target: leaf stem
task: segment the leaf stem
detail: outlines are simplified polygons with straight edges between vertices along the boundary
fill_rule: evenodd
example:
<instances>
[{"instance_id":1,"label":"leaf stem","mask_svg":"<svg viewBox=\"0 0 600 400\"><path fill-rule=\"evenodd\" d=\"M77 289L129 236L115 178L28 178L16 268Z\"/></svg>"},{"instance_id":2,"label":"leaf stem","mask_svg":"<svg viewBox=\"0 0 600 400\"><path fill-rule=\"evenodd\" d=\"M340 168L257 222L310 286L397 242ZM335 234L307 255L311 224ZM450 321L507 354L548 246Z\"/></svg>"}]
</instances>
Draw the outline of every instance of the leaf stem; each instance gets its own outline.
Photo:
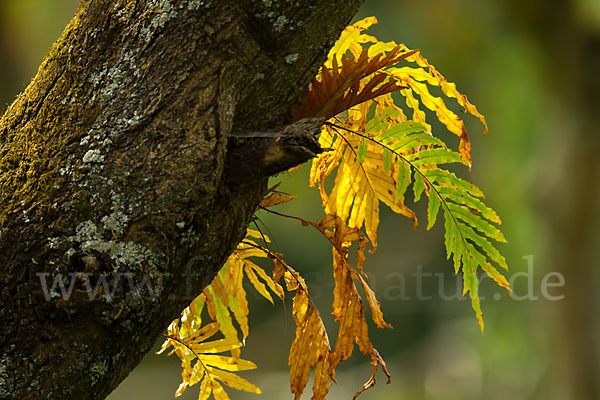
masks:
<instances>
[{"instance_id":1,"label":"leaf stem","mask_svg":"<svg viewBox=\"0 0 600 400\"><path fill-rule=\"evenodd\" d=\"M162 334L162 336L163 336L171 340L173 340L179 343L184 346L194 354L206 373L208 377L211 381L215 380L210 374L206 366L201 360L198 354L187 344L183 341L176 337L171 335Z\"/></svg>"}]
</instances>

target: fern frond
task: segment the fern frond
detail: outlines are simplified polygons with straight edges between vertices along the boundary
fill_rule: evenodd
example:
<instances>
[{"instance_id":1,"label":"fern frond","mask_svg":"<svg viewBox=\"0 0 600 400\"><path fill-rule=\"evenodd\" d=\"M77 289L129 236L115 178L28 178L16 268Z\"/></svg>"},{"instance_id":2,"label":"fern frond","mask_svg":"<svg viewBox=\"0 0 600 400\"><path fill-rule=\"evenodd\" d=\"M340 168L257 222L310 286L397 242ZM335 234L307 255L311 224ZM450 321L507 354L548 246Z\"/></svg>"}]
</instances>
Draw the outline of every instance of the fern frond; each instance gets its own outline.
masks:
<instances>
[{"instance_id":1,"label":"fern frond","mask_svg":"<svg viewBox=\"0 0 600 400\"><path fill-rule=\"evenodd\" d=\"M497 214L483 203L481 190L442 167L449 164L461 164L471 167L470 144L462 119L449 109L443 99L432 95L427 85L440 87L445 96L455 99L464 110L479 118L487 131L485 120L452 83L448 82L419 52L410 52L404 45L378 42L374 37L363 34L364 30L377 21L371 19L361 21L345 32L329 57L332 67L337 65L337 59L342 61L337 77L352 76L369 64L369 59L379 61L391 51L407 55L404 60L417 64L417 67L383 65L374 75L351 84L368 88L374 93L388 81L378 76L384 74L404 88L399 91L409 109L413 110L412 120L408 120L401 107L397 106L388 92L369 98L355 106L349 106L345 117L332 120L321 130L320 145L331 150L314 159L310 180L311 187L318 184L326 214L338 216L352 228L364 228L375 251L379 218L379 202L383 202L396 212L410 217L417 224L416 215L404 203L404 195L412 184L415 203L425 194L428 198L427 216L428 220L427 229L433 228L441 209L444 218L446 251L449 258L453 258L455 272L463 272L464 294L469 292L481 329L483 325L477 289L477 271L480 267L502 286L508 288L507 280L492 266L493 262L506 270L507 264L504 258L492 243L507 241L495 224L502 223ZM452 150L444 141L432 135L426 114L421 106L435 113L438 120L460 139L457 151ZM321 99L319 104L335 103L341 106L346 104L337 100L344 96L324 89L329 78L323 75L322 81L311 85L310 96ZM330 193L325 189L324 181L337 170L334 183ZM374 42L366 49L361 45L368 42ZM311 106L306 102L304 106L307 114ZM344 84L338 83L335 89L342 90ZM330 106L330 110L343 111ZM353 56L345 56L348 50Z\"/></svg>"},{"instance_id":2,"label":"fern frond","mask_svg":"<svg viewBox=\"0 0 600 400\"><path fill-rule=\"evenodd\" d=\"M459 154L447 148L444 144L437 141L426 140L427 146L423 146L419 140L411 140L411 136L427 138L425 127L416 123L408 122L395 126L381 133L374 138L345 128L343 133L339 133L342 137L353 135L372 142L374 146L381 146L380 154L387 150L396 157L399 163L405 165L414 172L413 188L415 193L415 202L420 199L421 193L426 192L428 196L428 229L432 229L441 207L444 211L447 258L453 257L455 272L463 271L466 292L470 293L472 304L481 327L483 329L482 315L478 298L476 273L479 266L502 286L508 289L508 281L486 260L489 259L507 270L506 261L488 239L500 242L506 242L505 236L491 223L501 223L500 218L478 198L483 195L479 189L445 170L438 168L438 164L464 163ZM404 191L410 183L403 175L405 182L399 185ZM362 162L356 155L356 163L367 164L366 157ZM340 165L342 175L344 165ZM387 178L394 178L390 173ZM347 143L353 141L348 138ZM376 122L373 127L379 126ZM409 146L404 144L413 143Z\"/></svg>"},{"instance_id":3,"label":"fern frond","mask_svg":"<svg viewBox=\"0 0 600 400\"><path fill-rule=\"evenodd\" d=\"M200 383L200 399L207 399L212 395L217 399L230 399L221 384L259 394L261 390L233 372L256 368L252 362L240 359L240 350L249 333L248 318L249 309L243 282L244 274L259 293L273 304L271 293L282 299L284 295L282 287L277 283L260 267L249 259L255 257L268 258L269 252L255 243L253 239L261 239L268 243L271 239L257 231L248 228L246 239L240 243L211 283L182 313L181 319L172 322L160 351L173 347L171 354L175 352L182 361L182 382L176 393L176 397L182 394L188 386ZM265 201L266 206L272 206L290 199L273 192ZM202 324L202 313L205 308L213 322ZM224 338L208 342L205 341L220 331ZM242 343L238 339L238 331L233 322L232 313L241 331ZM224 356L216 353L231 352L231 356Z\"/></svg>"},{"instance_id":4,"label":"fern frond","mask_svg":"<svg viewBox=\"0 0 600 400\"><path fill-rule=\"evenodd\" d=\"M386 67L396 64L402 60L416 53L416 51L404 51L402 46L396 46L385 53L381 53L369 58L368 50L364 49L358 57L352 55L348 56L344 55L339 59L333 57L332 66L323 65L319 75L312 81L309 89L300 103L292 108L292 122L305 118L314 117L321 117L328 119L359 104L385 94L408 88L397 83L399 82L388 74L380 72ZM370 76L369 80L361 84L361 80Z\"/></svg>"},{"instance_id":5,"label":"fern frond","mask_svg":"<svg viewBox=\"0 0 600 400\"><path fill-rule=\"evenodd\" d=\"M177 327L177 321L174 321L169 328L169 334L165 335L166 341L160 352L172 345L175 352L182 361L182 376L183 380L176 392L175 397L181 396L188 386L200 383L200 399L208 399L212 393L216 399L229 399L222 384L238 389L254 393L261 393L260 389L241 377L228 371L239 371L255 369L256 365L252 362L234 357L228 357L217 354L239 348L241 344L237 339L231 338L220 339L210 342L204 342L219 331L219 323L208 324L191 335L184 335Z\"/></svg>"}]
</instances>

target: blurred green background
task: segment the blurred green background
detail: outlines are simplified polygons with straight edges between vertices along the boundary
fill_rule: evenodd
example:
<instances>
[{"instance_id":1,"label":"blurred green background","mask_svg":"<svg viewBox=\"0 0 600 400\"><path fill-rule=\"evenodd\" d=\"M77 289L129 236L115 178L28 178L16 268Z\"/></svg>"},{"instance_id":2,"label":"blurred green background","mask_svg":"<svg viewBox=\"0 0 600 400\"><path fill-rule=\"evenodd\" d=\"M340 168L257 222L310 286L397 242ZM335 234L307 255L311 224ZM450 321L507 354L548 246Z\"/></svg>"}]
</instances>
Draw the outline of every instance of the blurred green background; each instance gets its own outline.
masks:
<instances>
[{"instance_id":1,"label":"blurred green background","mask_svg":"<svg viewBox=\"0 0 600 400\"><path fill-rule=\"evenodd\" d=\"M375 14L381 23L370 31L382 40L394 40L418 49L480 109L489 123L490 133L482 138L481 128L474 119L466 120L473 146L473 171L461 173L485 191L488 204L499 212L509 244L500 247L508 259L514 294L510 299L488 279L482 282L481 292L486 330L482 337L469 303L460 297L460 281L445 258L441 223L428 233L423 226L414 231L409 220L382 210L379 252L368 257L366 267L392 330L378 331L371 327L372 340L387 362L393 377L390 385L378 374L378 385L361 396L365 399L449 400L456 399L537 399L600 400L600 300L597 288L600 281L599 176L600 154L600 1L432 0L421 1L367 0L356 19ZM74 13L78 2L74 0L0 0L0 112L28 85L44 55ZM288 399L287 352L295 332L289 304L273 306L251 292L251 331L243 357L257 362L259 369L243 375L263 389L265 399ZM290 264L305 276L314 299L334 332L330 311L332 284L330 250L318 233L293 221L260 214ZM108 399L171 399L181 377L178 359L150 354ZM272 182L282 181L282 190L301 195L298 200L280 207L280 211L310 219L322 218L317 190L307 187L308 167L298 171L277 176ZM369 360L356 355L340 367L329 399L349 399L370 374ZM233 399L256 399L262 397L229 390ZM182 398L196 399L198 389L192 386ZM416 207L423 221L425 216L422 205Z\"/></svg>"}]
</instances>

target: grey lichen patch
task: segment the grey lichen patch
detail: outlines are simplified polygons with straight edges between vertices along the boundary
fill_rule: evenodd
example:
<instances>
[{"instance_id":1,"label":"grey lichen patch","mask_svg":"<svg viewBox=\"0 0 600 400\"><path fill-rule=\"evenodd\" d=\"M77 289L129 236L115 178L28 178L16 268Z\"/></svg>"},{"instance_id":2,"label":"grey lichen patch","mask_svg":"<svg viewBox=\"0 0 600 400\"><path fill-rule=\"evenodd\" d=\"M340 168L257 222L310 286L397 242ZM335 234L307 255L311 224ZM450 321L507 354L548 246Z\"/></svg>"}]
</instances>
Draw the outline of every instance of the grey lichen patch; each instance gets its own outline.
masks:
<instances>
[{"instance_id":1,"label":"grey lichen patch","mask_svg":"<svg viewBox=\"0 0 600 400\"><path fill-rule=\"evenodd\" d=\"M280 15L275 21L273 25L276 32L278 32L282 30L286 24L290 23L289 22L288 18L284 15Z\"/></svg>"},{"instance_id":2,"label":"grey lichen patch","mask_svg":"<svg viewBox=\"0 0 600 400\"><path fill-rule=\"evenodd\" d=\"M122 265L130 267L135 266L140 266L148 264L152 267L156 268L156 264L158 260L156 255L149 249L138 243L132 242L118 242L114 244L111 258L116 261L117 265ZM155 270L150 272L156 272Z\"/></svg>"},{"instance_id":3,"label":"grey lichen patch","mask_svg":"<svg viewBox=\"0 0 600 400\"><path fill-rule=\"evenodd\" d=\"M188 10L192 10L195 11L204 8L209 8L211 7L211 3L207 1L201 0L198 0L194 1L189 1L188 4ZM181 8L184 5L180 5Z\"/></svg>"},{"instance_id":4,"label":"grey lichen patch","mask_svg":"<svg viewBox=\"0 0 600 400\"><path fill-rule=\"evenodd\" d=\"M134 269L144 266L148 267L150 273L158 273L158 266L161 265L159 256L146 247L141 244L133 242L123 242L118 240L115 236L116 231L122 234L127 222L127 216L118 212L102 218L102 227L100 228L90 220L85 221L79 224L76 228L75 235L68 238L72 246L77 246L89 258L86 258L88 266L92 267L98 264L93 251L108 255L114 262L113 270L116 271L121 267L128 269ZM73 251L70 247L69 251Z\"/></svg>"},{"instance_id":5,"label":"grey lichen patch","mask_svg":"<svg viewBox=\"0 0 600 400\"><path fill-rule=\"evenodd\" d=\"M292 53L294 54L290 54L285 57L285 62L290 65L295 63L298 59L299 58L299 54L297 53Z\"/></svg>"},{"instance_id":6,"label":"grey lichen patch","mask_svg":"<svg viewBox=\"0 0 600 400\"><path fill-rule=\"evenodd\" d=\"M22 222L26 223L30 223L31 221L31 220L28 215L26 211L27 210L23 210L22 212L23 216L21 220Z\"/></svg>"},{"instance_id":7,"label":"grey lichen patch","mask_svg":"<svg viewBox=\"0 0 600 400\"><path fill-rule=\"evenodd\" d=\"M92 384L94 384L104 379L104 377L108 370L108 364L106 360L102 360L92 364L89 370Z\"/></svg>"},{"instance_id":8,"label":"grey lichen patch","mask_svg":"<svg viewBox=\"0 0 600 400\"><path fill-rule=\"evenodd\" d=\"M74 242L80 242L80 249L86 254L93 250L102 253L108 253L112 247L112 242L104 239L101 233L97 231L96 226L89 220L78 225L76 235L69 238ZM90 265L97 263L95 262L90 262Z\"/></svg>"},{"instance_id":9,"label":"grey lichen patch","mask_svg":"<svg viewBox=\"0 0 600 400\"><path fill-rule=\"evenodd\" d=\"M273 32L277 34L281 34L286 30L293 31L295 30L294 23L295 25L294 18L287 17L283 12L287 7L285 2L280 2L279 5L276 1L270 0L263 0L262 5L254 15L257 19L262 19L269 22L273 28Z\"/></svg>"},{"instance_id":10,"label":"grey lichen patch","mask_svg":"<svg viewBox=\"0 0 600 400\"><path fill-rule=\"evenodd\" d=\"M118 90L119 92L120 84L123 80L125 72L118 67L114 67L106 74L109 80L106 85L101 88L98 94L105 99L113 97Z\"/></svg>"},{"instance_id":11,"label":"grey lichen patch","mask_svg":"<svg viewBox=\"0 0 600 400\"><path fill-rule=\"evenodd\" d=\"M177 17L179 13L178 9L168 0L150 0L146 7L152 10L152 18L149 25L142 27L140 31L145 39L146 42L149 42L158 28L164 28L167 23ZM194 2L188 2L188 10L196 10L202 7L209 7L210 3L203 1L198 1ZM178 8L183 8L184 4L180 4Z\"/></svg>"},{"instance_id":12,"label":"grey lichen patch","mask_svg":"<svg viewBox=\"0 0 600 400\"><path fill-rule=\"evenodd\" d=\"M11 393L10 393L9 389L10 385L7 365L7 360L4 359L0 359L0 398L8 398Z\"/></svg>"},{"instance_id":13,"label":"grey lichen patch","mask_svg":"<svg viewBox=\"0 0 600 400\"><path fill-rule=\"evenodd\" d=\"M129 219L127 215L120 211L117 211L109 215L103 217L101 221L103 224L104 228L116 234L123 234L124 230Z\"/></svg>"},{"instance_id":14,"label":"grey lichen patch","mask_svg":"<svg viewBox=\"0 0 600 400\"><path fill-rule=\"evenodd\" d=\"M58 237L49 237L48 240L48 245L50 249L58 249L63 240L62 238Z\"/></svg>"},{"instance_id":15,"label":"grey lichen patch","mask_svg":"<svg viewBox=\"0 0 600 400\"><path fill-rule=\"evenodd\" d=\"M65 256L67 260L71 259L76 253L76 250L74 248L70 247L65 253Z\"/></svg>"},{"instance_id":16,"label":"grey lichen patch","mask_svg":"<svg viewBox=\"0 0 600 400\"><path fill-rule=\"evenodd\" d=\"M104 157L99 150L95 149L91 149L86 152L82 159L83 163L99 163L103 161Z\"/></svg>"},{"instance_id":17,"label":"grey lichen patch","mask_svg":"<svg viewBox=\"0 0 600 400\"><path fill-rule=\"evenodd\" d=\"M174 11L174 8L170 1L166 0L160 0L158 1L151 1L148 5L156 4L157 9L154 10L155 16L152 20L150 25L153 29L158 27L163 28L168 21L172 19L177 15L177 11Z\"/></svg>"},{"instance_id":18,"label":"grey lichen patch","mask_svg":"<svg viewBox=\"0 0 600 400\"><path fill-rule=\"evenodd\" d=\"M82 242L94 239L97 237L98 233L97 229L95 225L92 221L88 220L79 224L76 228L76 232L74 236L70 237L71 240L78 242Z\"/></svg>"}]
</instances>

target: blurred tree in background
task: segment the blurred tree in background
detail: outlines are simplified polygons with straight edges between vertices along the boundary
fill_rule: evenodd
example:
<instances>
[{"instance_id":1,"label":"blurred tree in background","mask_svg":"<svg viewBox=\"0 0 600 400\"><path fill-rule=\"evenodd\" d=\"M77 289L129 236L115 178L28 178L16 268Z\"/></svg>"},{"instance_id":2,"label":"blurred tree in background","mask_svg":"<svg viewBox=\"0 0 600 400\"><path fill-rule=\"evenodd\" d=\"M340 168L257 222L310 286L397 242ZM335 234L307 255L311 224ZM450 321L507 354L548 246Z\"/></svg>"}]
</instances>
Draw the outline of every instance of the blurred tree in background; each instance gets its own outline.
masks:
<instances>
[{"instance_id":1,"label":"blurred tree in background","mask_svg":"<svg viewBox=\"0 0 600 400\"><path fill-rule=\"evenodd\" d=\"M372 30L381 40L394 40L418 49L481 110L488 120L491 132L482 139L474 120L470 134L473 146L473 180L488 196L487 202L502 216L509 245L502 249L507 256L515 296L507 298L489 282L483 281L481 291L487 330L482 338L467 300L460 298L461 284L445 259L441 228L426 233L423 226L414 231L409 221L382 211L380 250L368 260L366 266L387 318L396 328L388 332L373 332L373 341L387 361L394 380L390 386L381 384L364 394L364 398L421 400L454 399L547 399L594 400L600 398L598 378L600 351L600 301L596 286L600 284L599 247L600 138L597 117L600 111L600 4L597 0L529 1L426 0L422 2L367 0L358 18L375 14L381 23ZM43 56L74 13L77 0L1 0L0 5L0 102L2 110L30 82ZM250 307L253 332L247 341L246 358L259 363L259 370L247 376L265 390L263 398L289 398L286 362L293 326L281 304L274 309L258 298ZM332 283L328 277L329 247L313 232L295 222L259 215L288 257L290 264L304 274L315 299L326 309L330 303ZM170 398L179 383L179 360L151 355L109 398L113 400L134 398ZM300 193L300 199L282 207L282 211L311 219L320 219L319 195L307 186L307 165L298 171L278 176L284 191ZM329 398L348 399L369 373L360 357L339 370L338 387ZM233 398L258 398L244 393L235 393ZM193 389L182 397L195 398Z\"/></svg>"}]
</instances>

